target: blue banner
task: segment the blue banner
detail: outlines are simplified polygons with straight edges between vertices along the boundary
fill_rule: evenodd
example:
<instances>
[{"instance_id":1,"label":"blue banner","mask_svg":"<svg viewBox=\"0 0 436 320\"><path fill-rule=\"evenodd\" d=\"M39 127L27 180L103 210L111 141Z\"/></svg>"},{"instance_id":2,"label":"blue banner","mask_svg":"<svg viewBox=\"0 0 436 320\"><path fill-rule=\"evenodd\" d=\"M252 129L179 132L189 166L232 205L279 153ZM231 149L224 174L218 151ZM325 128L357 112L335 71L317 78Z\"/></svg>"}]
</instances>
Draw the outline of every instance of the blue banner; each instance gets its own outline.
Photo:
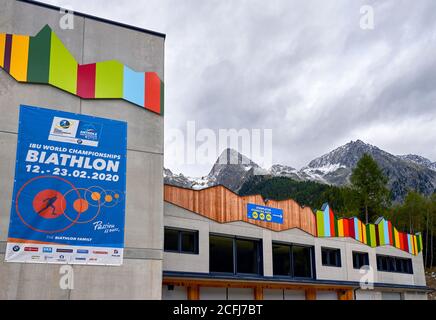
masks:
<instances>
[{"instance_id":1,"label":"blue banner","mask_svg":"<svg viewBox=\"0 0 436 320\"><path fill-rule=\"evenodd\" d=\"M56 263L111 265L121 265L123 260L126 188L127 124L124 122L22 105L20 109L14 192L13 193L6 260L12 262Z\"/></svg>"},{"instance_id":2,"label":"blue banner","mask_svg":"<svg viewBox=\"0 0 436 320\"><path fill-rule=\"evenodd\" d=\"M247 208L248 218L249 219L267 222L281 224L283 224L283 210L275 208L267 207L259 205L253 204L247 204Z\"/></svg>"}]
</instances>

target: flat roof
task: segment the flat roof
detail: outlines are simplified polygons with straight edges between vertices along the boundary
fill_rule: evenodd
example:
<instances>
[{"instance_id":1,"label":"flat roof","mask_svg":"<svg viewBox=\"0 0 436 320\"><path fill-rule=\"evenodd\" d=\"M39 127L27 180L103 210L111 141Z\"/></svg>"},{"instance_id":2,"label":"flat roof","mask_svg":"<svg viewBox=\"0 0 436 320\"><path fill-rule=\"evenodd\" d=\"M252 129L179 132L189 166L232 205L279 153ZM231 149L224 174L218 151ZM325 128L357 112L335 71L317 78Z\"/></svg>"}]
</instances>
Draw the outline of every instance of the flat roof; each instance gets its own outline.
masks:
<instances>
[{"instance_id":1,"label":"flat roof","mask_svg":"<svg viewBox=\"0 0 436 320\"><path fill-rule=\"evenodd\" d=\"M124 28L133 30L141 32L160 37L164 39L166 38L166 34L138 27L107 19L79 12L74 11L75 15L86 18L95 20L101 22L110 24ZM38 6L53 10L59 11L63 8L57 6L32 0L15 0L17 1Z\"/></svg>"}]
</instances>

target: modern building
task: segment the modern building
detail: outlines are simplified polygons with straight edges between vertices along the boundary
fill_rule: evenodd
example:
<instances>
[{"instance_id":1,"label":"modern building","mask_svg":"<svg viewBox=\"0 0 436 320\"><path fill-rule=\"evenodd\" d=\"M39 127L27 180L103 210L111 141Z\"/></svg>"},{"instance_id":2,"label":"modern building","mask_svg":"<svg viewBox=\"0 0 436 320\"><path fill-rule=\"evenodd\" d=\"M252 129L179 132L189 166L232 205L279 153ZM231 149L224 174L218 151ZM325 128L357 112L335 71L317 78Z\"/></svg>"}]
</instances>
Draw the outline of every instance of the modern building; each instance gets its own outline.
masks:
<instances>
[{"instance_id":1,"label":"modern building","mask_svg":"<svg viewBox=\"0 0 436 320\"><path fill-rule=\"evenodd\" d=\"M427 291L421 250L422 242L420 235L409 235L400 232L388 221L380 219L374 224L365 225L356 218L338 219L326 204L322 210L315 213L308 207L302 208L294 200L278 201L265 201L260 195L241 197L222 186L218 186L198 191L165 185L164 225L165 229L165 247L163 269L162 299L229 299L320 300L324 299L335 300L427 299ZM278 215L282 221L274 221L274 215Z\"/></svg>"},{"instance_id":2,"label":"modern building","mask_svg":"<svg viewBox=\"0 0 436 320\"><path fill-rule=\"evenodd\" d=\"M27 0L0 0L0 187L0 299L193 299L343 299L426 299L427 290L422 259L422 241L420 235L408 235L397 231L389 221L381 219L374 224L364 225L357 219L337 219L327 205L320 211L300 207L295 201L267 201L260 196L241 197L221 186L198 191L163 185L164 127L164 59L165 35L76 12L66 20L66 12L56 7ZM44 252L38 247L29 247L38 263L6 262L10 239L8 233L12 213L18 138L20 133L19 113L20 105L35 106L51 110L127 122L127 156L124 241L122 265L93 264L81 257L87 263L73 264L74 288L60 287L60 265L39 258L51 258L51 251ZM370 271L362 272L361 267L370 266ZM69 254L69 250L61 249L62 256ZM368 286L370 290L363 290L362 283ZM17 245L17 251L24 249Z\"/></svg>"}]
</instances>

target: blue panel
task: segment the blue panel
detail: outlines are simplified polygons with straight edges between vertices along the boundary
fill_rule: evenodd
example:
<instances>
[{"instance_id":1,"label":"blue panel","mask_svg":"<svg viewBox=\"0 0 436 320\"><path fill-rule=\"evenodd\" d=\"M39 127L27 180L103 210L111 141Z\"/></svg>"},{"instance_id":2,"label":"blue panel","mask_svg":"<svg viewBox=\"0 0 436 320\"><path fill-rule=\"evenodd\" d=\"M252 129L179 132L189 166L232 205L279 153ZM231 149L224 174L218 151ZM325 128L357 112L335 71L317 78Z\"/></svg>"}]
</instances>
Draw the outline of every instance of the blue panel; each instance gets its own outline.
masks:
<instances>
[{"instance_id":1,"label":"blue panel","mask_svg":"<svg viewBox=\"0 0 436 320\"><path fill-rule=\"evenodd\" d=\"M330 218L330 212L329 205L326 205L324 209L324 228L325 232L324 236L326 237L330 237L331 236L331 232L330 227L331 229Z\"/></svg>"},{"instance_id":2,"label":"blue panel","mask_svg":"<svg viewBox=\"0 0 436 320\"><path fill-rule=\"evenodd\" d=\"M266 222L281 224L283 224L283 210L275 208L267 207L259 205L253 204L247 204L247 211L248 219L249 219Z\"/></svg>"},{"instance_id":3,"label":"blue panel","mask_svg":"<svg viewBox=\"0 0 436 320\"><path fill-rule=\"evenodd\" d=\"M124 86L123 91L124 99L128 101L143 107L145 100L145 73L136 72L124 65Z\"/></svg>"},{"instance_id":4,"label":"blue panel","mask_svg":"<svg viewBox=\"0 0 436 320\"><path fill-rule=\"evenodd\" d=\"M118 265L122 263L122 251L124 243L125 205L127 146L127 123L113 120L28 106L21 106L20 113L15 180L12 202L7 255L7 261L85 264L111 264Z\"/></svg>"}]
</instances>

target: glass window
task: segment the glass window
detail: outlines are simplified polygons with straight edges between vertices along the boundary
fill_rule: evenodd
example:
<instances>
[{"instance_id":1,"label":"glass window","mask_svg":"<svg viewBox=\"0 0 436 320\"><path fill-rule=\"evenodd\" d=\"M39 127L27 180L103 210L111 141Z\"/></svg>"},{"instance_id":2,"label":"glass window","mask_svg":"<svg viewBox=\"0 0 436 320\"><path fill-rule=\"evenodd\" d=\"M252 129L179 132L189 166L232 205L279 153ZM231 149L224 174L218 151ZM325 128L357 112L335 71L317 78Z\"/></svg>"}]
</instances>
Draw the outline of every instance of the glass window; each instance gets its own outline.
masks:
<instances>
[{"instance_id":1,"label":"glass window","mask_svg":"<svg viewBox=\"0 0 436 320\"><path fill-rule=\"evenodd\" d=\"M412 261L411 259L408 259L390 256L385 256L377 255L377 265L378 271L403 273L412 274L413 274Z\"/></svg>"},{"instance_id":2,"label":"glass window","mask_svg":"<svg viewBox=\"0 0 436 320\"><path fill-rule=\"evenodd\" d=\"M341 254L340 249L326 248L321 248L322 262L323 266L340 267L341 267Z\"/></svg>"},{"instance_id":3,"label":"glass window","mask_svg":"<svg viewBox=\"0 0 436 320\"><path fill-rule=\"evenodd\" d=\"M177 252L179 251L179 247L178 242L179 233L177 230L171 229L167 229L166 227L164 235L164 250L167 251L172 251Z\"/></svg>"},{"instance_id":4,"label":"glass window","mask_svg":"<svg viewBox=\"0 0 436 320\"><path fill-rule=\"evenodd\" d=\"M194 231L180 230L172 228L165 228L164 233L164 250L168 252L172 252L192 254L198 254L198 232Z\"/></svg>"},{"instance_id":5,"label":"glass window","mask_svg":"<svg viewBox=\"0 0 436 320\"><path fill-rule=\"evenodd\" d=\"M360 252L353 252L353 268L355 269L359 269L363 267L364 266L369 266L369 257L368 253Z\"/></svg>"},{"instance_id":6,"label":"glass window","mask_svg":"<svg viewBox=\"0 0 436 320\"><path fill-rule=\"evenodd\" d=\"M193 232L188 232L182 231L181 234L181 251L187 253L196 253L196 234Z\"/></svg>"},{"instance_id":7,"label":"glass window","mask_svg":"<svg viewBox=\"0 0 436 320\"><path fill-rule=\"evenodd\" d=\"M256 274L258 273L258 243L254 241L248 240L236 239L237 273Z\"/></svg>"},{"instance_id":8,"label":"glass window","mask_svg":"<svg viewBox=\"0 0 436 320\"><path fill-rule=\"evenodd\" d=\"M312 277L311 254L311 248L309 247L296 246L292 246L293 262L293 273L294 277L308 278Z\"/></svg>"},{"instance_id":9,"label":"glass window","mask_svg":"<svg viewBox=\"0 0 436 320\"><path fill-rule=\"evenodd\" d=\"M291 271L291 257L290 253L291 247L289 246L283 245L273 244L273 274L275 275L292 276Z\"/></svg>"},{"instance_id":10,"label":"glass window","mask_svg":"<svg viewBox=\"0 0 436 320\"><path fill-rule=\"evenodd\" d=\"M234 273L234 263L233 242L233 238L230 238L210 235L210 271L213 272Z\"/></svg>"},{"instance_id":11,"label":"glass window","mask_svg":"<svg viewBox=\"0 0 436 320\"><path fill-rule=\"evenodd\" d=\"M314 273L312 264L313 258L313 247L301 246L289 244L290 245L275 243L274 242L272 247L273 253L273 276L285 276L299 278L314 278Z\"/></svg>"},{"instance_id":12,"label":"glass window","mask_svg":"<svg viewBox=\"0 0 436 320\"><path fill-rule=\"evenodd\" d=\"M214 235L210 235L210 272L228 273L237 274L261 274L261 269L260 248L261 244L260 241Z\"/></svg>"}]
</instances>

